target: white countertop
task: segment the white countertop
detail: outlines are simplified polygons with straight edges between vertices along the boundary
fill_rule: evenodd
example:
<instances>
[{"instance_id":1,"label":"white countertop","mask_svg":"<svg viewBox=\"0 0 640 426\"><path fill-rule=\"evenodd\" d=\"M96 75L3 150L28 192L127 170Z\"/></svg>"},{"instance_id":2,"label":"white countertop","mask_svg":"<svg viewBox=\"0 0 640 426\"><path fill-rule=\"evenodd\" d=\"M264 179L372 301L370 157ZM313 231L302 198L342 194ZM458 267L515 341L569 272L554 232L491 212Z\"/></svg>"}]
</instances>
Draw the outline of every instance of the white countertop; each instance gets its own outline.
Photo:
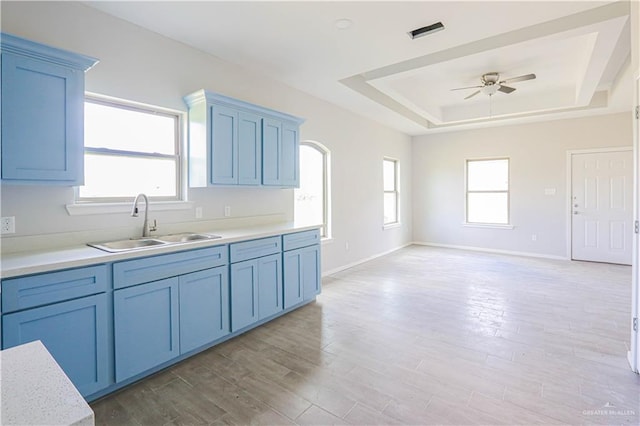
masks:
<instances>
[{"instance_id":1,"label":"white countertop","mask_svg":"<svg viewBox=\"0 0 640 426\"><path fill-rule=\"evenodd\" d=\"M319 225L302 226L292 223L280 223L250 227L199 232L219 235L223 238L197 241L185 243L156 246L116 253L111 253L95 248L84 245L64 248L3 254L1 261L1 277L5 278L70 268L160 254L170 253L183 250L216 246L234 242L320 228Z\"/></svg>"},{"instance_id":2,"label":"white countertop","mask_svg":"<svg viewBox=\"0 0 640 426\"><path fill-rule=\"evenodd\" d=\"M92 410L63 371L40 341L36 341L5 350L0 352L0 424L5 425L94 425L94 414Z\"/></svg>"}]
</instances>

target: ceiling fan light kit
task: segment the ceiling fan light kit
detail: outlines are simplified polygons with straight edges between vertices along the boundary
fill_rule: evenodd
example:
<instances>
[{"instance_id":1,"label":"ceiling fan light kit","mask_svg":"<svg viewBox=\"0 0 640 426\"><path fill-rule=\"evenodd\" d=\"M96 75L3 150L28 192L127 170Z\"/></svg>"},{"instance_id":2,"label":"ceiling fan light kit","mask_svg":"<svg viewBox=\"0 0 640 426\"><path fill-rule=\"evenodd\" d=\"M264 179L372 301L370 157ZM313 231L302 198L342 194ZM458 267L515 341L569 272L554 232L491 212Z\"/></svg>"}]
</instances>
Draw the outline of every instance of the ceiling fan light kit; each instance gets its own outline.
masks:
<instances>
[{"instance_id":1,"label":"ceiling fan light kit","mask_svg":"<svg viewBox=\"0 0 640 426\"><path fill-rule=\"evenodd\" d=\"M451 89L452 91L470 89L474 88L479 89L463 99L466 100L475 96L480 93L490 96L492 96L499 91L506 94L510 94L516 90L515 88L504 85L507 83L515 83L535 79L536 75L532 73L500 81L500 74L496 72L492 72L481 75L481 85L475 86L457 88Z\"/></svg>"}]
</instances>

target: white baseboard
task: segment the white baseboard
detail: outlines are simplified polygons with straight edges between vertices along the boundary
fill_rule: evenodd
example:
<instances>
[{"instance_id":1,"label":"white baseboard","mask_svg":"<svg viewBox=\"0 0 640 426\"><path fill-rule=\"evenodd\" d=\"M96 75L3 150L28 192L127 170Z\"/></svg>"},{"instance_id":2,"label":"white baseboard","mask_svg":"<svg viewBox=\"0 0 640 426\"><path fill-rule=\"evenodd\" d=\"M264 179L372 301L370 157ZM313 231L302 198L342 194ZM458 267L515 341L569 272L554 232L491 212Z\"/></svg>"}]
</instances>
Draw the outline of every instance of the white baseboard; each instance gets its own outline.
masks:
<instances>
[{"instance_id":1,"label":"white baseboard","mask_svg":"<svg viewBox=\"0 0 640 426\"><path fill-rule=\"evenodd\" d=\"M350 263L328 271L324 271L322 274L322 277L328 276L356 266L361 264L389 254L413 244L415 244L410 242L401 246L392 249L369 257Z\"/></svg>"},{"instance_id":2,"label":"white baseboard","mask_svg":"<svg viewBox=\"0 0 640 426\"><path fill-rule=\"evenodd\" d=\"M419 245L437 247L457 249L463 250L484 252L491 253L511 255L520 256L540 258L559 260L570 260L570 257L551 255L529 252L524 252L508 250L493 249L482 247L455 245L434 243L430 242L422 242L416 241L411 244Z\"/></svg>"}]
</instances>

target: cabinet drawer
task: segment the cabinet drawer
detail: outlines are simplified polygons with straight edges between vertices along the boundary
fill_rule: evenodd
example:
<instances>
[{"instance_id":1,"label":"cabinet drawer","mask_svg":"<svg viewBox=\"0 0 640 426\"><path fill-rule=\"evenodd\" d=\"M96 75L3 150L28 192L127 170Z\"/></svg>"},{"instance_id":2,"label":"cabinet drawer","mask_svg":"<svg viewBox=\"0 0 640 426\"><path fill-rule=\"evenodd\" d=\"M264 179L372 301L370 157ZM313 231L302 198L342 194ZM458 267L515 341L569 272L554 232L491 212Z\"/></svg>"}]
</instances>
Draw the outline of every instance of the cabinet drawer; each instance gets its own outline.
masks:
<instances>
[{"instance_id":1,"label":"cabinet drawer","mask_svg":"<svg viewBox=\"0 0 640 426\"><path fill-rule=\"evenodd\" d=\"M231 244L230 247L230 262L233 263L260 257L281 252L281 245L280 236L272 237L249 241Z\"/></svg>"},{"instance_id":2,"label":"cabinet drawer","mask_svg":"<svg viewBox=\"0 0 640 426\"><path fill-rule=\"evenodd\" d=\"M107 265L95 266L9 279L2 280L2 312L6 313L24 309L53 303L99 293L107 291L108 285Z\"/></svg>"},{"instance_id":3,"label":"cabinet drawer","mask_svg":"<svg viewBox=\"0 0 640 426\"><path fill-rule=\"evenodd\" d=\"M283 235L283 250L286 251L308 246L320 243L320 234L318 229L314 229L316 230L312 230Z\"/></svg>"},{"instance_id":4,"label":"cabinet drawer","mask_svg":"<svg viewBox=\"0 0 640 426\"><path fill-rule=\"evenodd\" d=\"M116 289L176 276L223 265L228 264L227 246L218 246L210 248L174 253L115 263L113 269L114 288Z\"/></svg>"}]
</instances>

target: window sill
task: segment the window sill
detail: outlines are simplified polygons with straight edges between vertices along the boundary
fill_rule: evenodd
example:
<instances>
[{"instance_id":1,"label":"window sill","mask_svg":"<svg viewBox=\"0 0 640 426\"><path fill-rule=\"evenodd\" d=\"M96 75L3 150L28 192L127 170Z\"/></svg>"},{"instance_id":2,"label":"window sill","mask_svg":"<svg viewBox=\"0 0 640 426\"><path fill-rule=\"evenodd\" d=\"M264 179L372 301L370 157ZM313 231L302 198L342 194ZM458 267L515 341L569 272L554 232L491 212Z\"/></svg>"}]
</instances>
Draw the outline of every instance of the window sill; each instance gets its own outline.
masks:
<instances>
[{"instance_id":1,"label":"window sill","mask_svg":"<svg viewBox=\"0 0 640 426\"><path fill-rule=\"evenodd\" d=\"M467 222L463 223L463 227L478 228L500 229L502 229L511 230L515 228L513 225L509 224L495 224L473 223L465 223Z\"/></svg>"},{"instance_id":2,"label":"window sill","mask_svg":"<svg viewBox=\"0 0 640 426\"><path fill-rule=\"evenodd\" d=\"M395 223L384 224L383 226L383 230L391 229L396 228L402 227L400 222L393 222Z\"/></svg>"},{"instance_id":3,"label":"window sill","mask_svg":"<svg viewBox=\"0 0 640 426\"><path fill-rule=\"evenodd\" d=\"M121 202L115 203L91 203L79 203L69 204L65 206L67 213L71 216L93 215L117 213L130 213L132 208L132 202L125 203ZM186 210L193 209L194 203L186 201L166 201L164 202L152 202L150 203L152 211L163 211Z\"/></svg>"}]
</instances>

